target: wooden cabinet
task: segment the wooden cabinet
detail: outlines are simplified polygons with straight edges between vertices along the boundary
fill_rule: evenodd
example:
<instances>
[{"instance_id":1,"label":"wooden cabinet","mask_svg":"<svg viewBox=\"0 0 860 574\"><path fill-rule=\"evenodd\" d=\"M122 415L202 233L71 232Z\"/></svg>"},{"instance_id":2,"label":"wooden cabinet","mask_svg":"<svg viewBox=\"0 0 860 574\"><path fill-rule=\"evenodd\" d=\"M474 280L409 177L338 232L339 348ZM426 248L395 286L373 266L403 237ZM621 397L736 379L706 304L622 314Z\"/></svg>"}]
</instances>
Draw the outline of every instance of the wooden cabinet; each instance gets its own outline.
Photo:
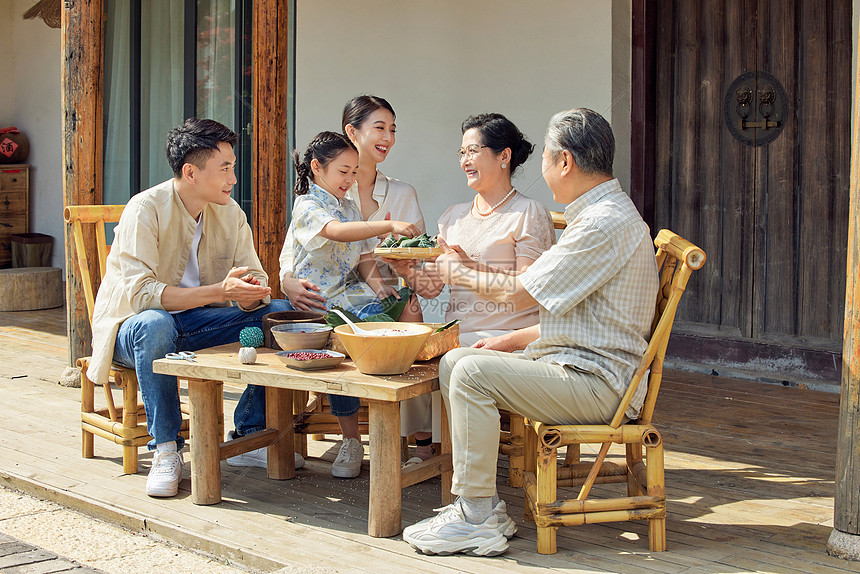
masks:
<instances>
[{"instance_id":1,"label":"wooden cabinet","mask_svg":"<svg viewBox=\"0 0 860 574\"><path fill-rule=\"evenodd\" d=\"M29 172L30 166L25 164L0 165L0 267L10 267L12 258L11 253L11 234L28 233Z\"/></svg>"}]
</instances>

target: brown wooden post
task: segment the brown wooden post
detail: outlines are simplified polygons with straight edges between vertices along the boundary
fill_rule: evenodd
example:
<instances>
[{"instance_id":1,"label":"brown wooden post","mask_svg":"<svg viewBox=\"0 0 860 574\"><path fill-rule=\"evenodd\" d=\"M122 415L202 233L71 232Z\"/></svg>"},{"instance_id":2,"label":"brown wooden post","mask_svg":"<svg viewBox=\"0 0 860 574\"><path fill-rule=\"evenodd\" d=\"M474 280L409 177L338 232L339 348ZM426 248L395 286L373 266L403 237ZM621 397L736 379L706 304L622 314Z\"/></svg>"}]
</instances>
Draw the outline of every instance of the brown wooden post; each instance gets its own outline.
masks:
<instances>
[{"instance_id":1,"label":"brown wooden post","mask_svg":"<svg viewBox=\"0 0 860 574\"><path fill-rule=\"evenodd\" d=\"M654 196L656 155L655 150L656 93L654 82L656 77L655 62L656 1L652 0L633 0L632 7L631 118L631 183L630 196L645 221L656 235L654 216Z\"/></svg>"},{"instance_id":2,"label":"brown wooden post","mask_svg":"<svg viewBox=\"0 0 860 574\"><path fill-rule=\"evenodd\" d=\"M64 206L101 204L103 173L102 109L104 20L102 0L66 0L63 4L62 27L63 65L62 69L63 153L63 184ZM90 354L91 334L86 305L78 277L71 230L66 228L65 253L67 288L67 329L69 345L69 365L74 366L77 358ZM98 277L95 267L91 273Z\"/></svg>"},{"instance_id":3,"label":"brown wooden post","mask_svg":"<svg viewBox=\"0 0 860 574\"><path fill-rule=\"evenodd\" d=\"M253 4L253 113L252 149L253 225L256 248L264 269L268 273L273 297L282 297L279 288L279 255L286 235L287 207L287 170L290 153L287 136L289 31L288 22L288 2L284 0L256 0Z\"/></svg>"},{"instance_id":4,"label":"brown wooden post","mask_svg":"<svg viewBox=\"0 0 860 574\"><path fill-rule=\"evenodd\" d=\"M837 443L836 491L835 497L834 527L827 545L827 553L851 560L860 560L860 228L858 224L860 220L860 68L858 68L854 84L854 100L850 192L847 271L843 352L839 425ZM854 48L860 50L860 38Z\"/></svg>"}]
</instances>

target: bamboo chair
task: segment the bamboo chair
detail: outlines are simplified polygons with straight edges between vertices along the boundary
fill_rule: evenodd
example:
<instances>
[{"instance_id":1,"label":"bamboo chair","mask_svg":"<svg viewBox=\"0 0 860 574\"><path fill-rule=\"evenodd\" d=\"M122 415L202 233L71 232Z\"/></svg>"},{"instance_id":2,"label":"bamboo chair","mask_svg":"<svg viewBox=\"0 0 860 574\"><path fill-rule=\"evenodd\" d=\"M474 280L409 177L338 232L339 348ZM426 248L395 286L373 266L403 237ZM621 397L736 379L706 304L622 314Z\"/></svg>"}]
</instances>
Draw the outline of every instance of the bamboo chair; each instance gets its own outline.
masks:
<instances>
[{"instance_id":1,"label":"bamboo chair","mask_svg":"<svg viewBox=\"0 0 860 574\"><path fill-rule=\"evenodd\" d=\"M147 431L145 411L142 402L138 402L138 383L135 371L115 364L111 366L108 383L103 386L106 408L95 408L95 384L85 375L92 357L82 357L75 362L81 373L81 407L82 455L85 459L94 457L94 434L123 446L123 473L134 474L138 472L138 448L147 444L152 439ZM106 242L105 224L118 222L123 210L124 205L90 205L86 206L72 206L64 208L64 219L72 228L78 267L91 327L93 315L95 295L106 270L106 260L110 247ZM188 405L183 403L182 408L184 415L181 430L182 437L189 438ZM97 256L98 270L98 283L90 272L90 256ZM122 407L115 404L112 389L112 384L122 390ZM85 235L84 223L95 229Z\"/></svg>"},{"instance_id":2,"label":"bamboo chair","mask_svg":"<svg viewBox=\"0 0 860 574\"><path fill-rule=\"evenodd\" d=\"M662 435L651 423L662 376L662 366L677 307L691 273L701 268L707 258L702 250L669 230L660 230L655 240L660 281L651 339L611 423L607 425L555 425L527 419L524 484L526 519L537 523L537 553L551 554L556 552L556 532L558 527L613 521L649 520L649 544L651 552L664 551L666 547L665 523L666 511ZM643 377L649 369L647 394L638 419L622 424L626 410ZM627 483L627 497L597 499L589 496L595 483ZM626 459L624 463L604 461L612 442L626 445ZM602 444L593 462L579 462L580 444ZM580 486L577 499L558 499L557 487ZM560 468L557 464L557 450L563 446L569 446L565 462Z\"/></svg>"},{"instance_id":3,"label":"bamboo chair","mask_svg":"<svg viewBox=\"0 0 860 574\"><path fill-rule=\"evenodd\" d=\"M523 487L523 477L525 457L524 453L525 433L524 417L519 414L500 409L501 424L499 453L508 457L509 465L508 485L515 488ZM555 230L561 230L567 227L563 212L550 212Z\"/></svg>"}]
</instances>

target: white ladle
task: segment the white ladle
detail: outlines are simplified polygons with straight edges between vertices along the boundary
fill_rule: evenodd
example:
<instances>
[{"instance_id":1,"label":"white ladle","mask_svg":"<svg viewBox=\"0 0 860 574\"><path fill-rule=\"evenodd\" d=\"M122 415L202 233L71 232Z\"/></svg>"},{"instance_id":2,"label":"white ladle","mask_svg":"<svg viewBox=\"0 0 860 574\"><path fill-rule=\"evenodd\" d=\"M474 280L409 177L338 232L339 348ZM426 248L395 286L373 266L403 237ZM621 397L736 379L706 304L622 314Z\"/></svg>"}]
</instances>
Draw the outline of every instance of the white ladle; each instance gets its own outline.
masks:
<instances>
[{"instance_id":1,"label":"white ladle","mask_svg":"<svg viewBox=\"0 0 860 574\"><path fill-rule=\"evenodd\" d=\"M353 330L354 334L365 336L375 336L379 334L378 331L376 332L364 329L358 327L344 314L340 310L336 309L332 309L332 311L341 317Z\"/></svg>"}]
</instances>

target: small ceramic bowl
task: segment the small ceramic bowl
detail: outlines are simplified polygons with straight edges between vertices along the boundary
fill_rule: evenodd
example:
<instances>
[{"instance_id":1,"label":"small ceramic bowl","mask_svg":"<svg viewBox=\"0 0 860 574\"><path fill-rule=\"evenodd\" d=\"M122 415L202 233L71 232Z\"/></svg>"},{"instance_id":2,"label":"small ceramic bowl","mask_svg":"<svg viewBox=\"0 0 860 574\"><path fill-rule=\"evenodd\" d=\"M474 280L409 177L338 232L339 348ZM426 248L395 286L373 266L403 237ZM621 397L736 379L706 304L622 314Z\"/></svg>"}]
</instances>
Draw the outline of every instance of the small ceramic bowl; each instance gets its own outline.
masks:
<instances>
[{"instance_id":1,"label":"small ceramic bowl","mask_svg":"<svg viewBox=\"0 0 860 574\"><path fill-rule=\"evenodd\" d=\"M274 339L271 332L272 327L276 325L283 324L312 323L325 324L326 313L315 311L310 312L293 310L294 311L283 311L268 313L262 317L262 328L264 335L264 342L265 346L276 350L280 350L280 348Z\"/></svg>"},{"instance_id":2,"label":"small ceramic bowl","mask_svg":"<svg viewBox=\"0 0 860 574\"><path fill-rule=\"evenodd\" d=\"M345 359L345 355L334 351L322 351L315 349L299 349L288 351L280 351L276 353L278 357L286 366L301 370L308 370L328 368L334 367ZM307 356L296 356L300 354L309 355L314 355L314 358L307 358Z\"/></svg>"},{"instance_id":3,"label":"small ceramic bowl","mask_svg":"<svg viewBox=\"0 0 860 574\"><path fill-rule=\"evenodd\" d=\"M322 349L327 343L331 335L332 327L325 325L313 323L299 323L295 324L283 324L273 326L271 330L272 335L282 350L287 351L301 349Z\"/></svg>"}]
</instances>

